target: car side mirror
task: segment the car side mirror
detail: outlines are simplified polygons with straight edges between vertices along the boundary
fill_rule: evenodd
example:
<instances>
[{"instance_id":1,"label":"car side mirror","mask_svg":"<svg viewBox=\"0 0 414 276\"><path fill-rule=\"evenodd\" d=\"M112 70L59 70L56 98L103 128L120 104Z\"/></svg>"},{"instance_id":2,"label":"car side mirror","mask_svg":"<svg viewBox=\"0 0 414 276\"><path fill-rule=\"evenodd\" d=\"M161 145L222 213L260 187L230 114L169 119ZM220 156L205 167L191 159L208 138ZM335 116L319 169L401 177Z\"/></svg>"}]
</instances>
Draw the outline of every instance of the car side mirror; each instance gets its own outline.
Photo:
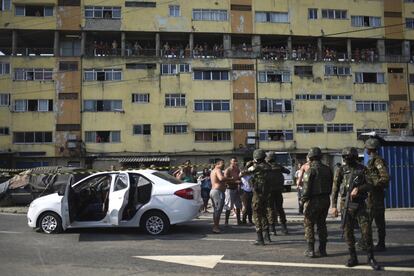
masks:
<instances>
[{"instance_id":1,"label":"car side mirror","mask_svg":"<svg viewBox=\"0 0 414 276\"><path fill-rule=\"evenodd\" d=\"M62 188L58 190L58 195L60 196L64 196L65 194L65 187L62 187Z\"/></svg>"}]
</instances>

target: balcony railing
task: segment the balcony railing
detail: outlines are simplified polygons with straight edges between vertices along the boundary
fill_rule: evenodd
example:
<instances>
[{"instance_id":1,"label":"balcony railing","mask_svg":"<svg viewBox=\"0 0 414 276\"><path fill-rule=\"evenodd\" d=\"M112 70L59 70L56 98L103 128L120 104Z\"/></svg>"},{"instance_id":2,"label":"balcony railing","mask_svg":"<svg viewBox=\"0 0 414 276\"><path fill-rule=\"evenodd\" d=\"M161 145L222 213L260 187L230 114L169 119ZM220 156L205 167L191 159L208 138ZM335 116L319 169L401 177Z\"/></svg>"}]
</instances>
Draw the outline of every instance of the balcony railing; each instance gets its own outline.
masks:
<instances>
[{"instance_id":1,"label":"balcony railing","mask_svg":"<svg viewBox=\"0 0 414 276\"><path fill-rule=\"evenodd\" d=\"M29 47L31 48L19 47L21 48L16 48L15 52L15 56L42 56L47 57L54 56L54 49L52 48L41 48ZM12 48L1 48L0 51L0 56L11 56L12 54Z\"/></svg>"}]
</instances>

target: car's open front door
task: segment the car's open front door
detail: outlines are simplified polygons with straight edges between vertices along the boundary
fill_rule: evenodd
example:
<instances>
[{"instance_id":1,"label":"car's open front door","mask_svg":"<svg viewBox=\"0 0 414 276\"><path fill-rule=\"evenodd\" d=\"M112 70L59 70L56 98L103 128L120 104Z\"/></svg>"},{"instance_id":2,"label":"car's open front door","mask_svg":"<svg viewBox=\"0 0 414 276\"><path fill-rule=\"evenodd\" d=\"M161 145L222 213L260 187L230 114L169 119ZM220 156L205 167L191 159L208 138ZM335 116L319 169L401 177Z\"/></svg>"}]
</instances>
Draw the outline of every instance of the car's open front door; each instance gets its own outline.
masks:
<instances>
[{"instance_id":1,"label":"car's open front door","mask_svg":"<svg viewBox=\"0 0 414 276\"><path fill-rule=\"evenodd\" d=\"M128 202L129 188L130 188L129 179L128 173L121 172L117 175L115 180L112 185L109 197L109 201L108 214L110 224L114 225L118 225L122 218L123 211Z\"/></svg>"}]
</instances>

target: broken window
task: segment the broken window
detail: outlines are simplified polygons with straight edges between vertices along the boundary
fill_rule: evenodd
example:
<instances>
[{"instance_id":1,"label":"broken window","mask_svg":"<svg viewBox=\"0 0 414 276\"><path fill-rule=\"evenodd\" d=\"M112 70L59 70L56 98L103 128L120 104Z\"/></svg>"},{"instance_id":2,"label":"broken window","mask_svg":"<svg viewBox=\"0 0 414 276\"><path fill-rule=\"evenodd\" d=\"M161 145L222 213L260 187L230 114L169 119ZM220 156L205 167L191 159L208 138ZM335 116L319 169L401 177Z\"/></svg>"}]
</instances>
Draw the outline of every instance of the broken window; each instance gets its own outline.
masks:
<instances>
[{"instance_id":1,"label":"broken window","mask_svg":"<svg viewBox=\"0 0 414 276\"><path fill-rule=\"evenodd\" d=\"M385 78L384 73L380 73L362 72L356 72L355 75L355 82L358 83L385 83Z\"/></svg>"},{"instance_id":2,"label":"broken window","mask_svg":"<svg viewBox=\"0 0 414 276\"><path fill-rule=\"evenodd\" d=\"M269 99L261 99L260 102L260 112L265 113L279 113L292 112L293 109L291 100L287 100Z\"/></svg>"},{"instance_id":3,"label":"broken window","mask_svg":"<svg viewBox=\"0 0 414 276\"><path fill-rule=\"evenodd\" d=\"M259 139L262 141L284 141L293 140L293 130L260 130L259 135Z\"/></svg>"},{"instance_id":4,"label":"broken window","mask_svg":"<svg viewBox=\"0 0 414 276\"><path fill-rule=\"evenodd\" d=\"M300 76L308 77L312 77L313 75L313 71L312 66L294 66L294 74Z\"/></svg>"},{"instance_id":5,"label":"broken window","mask_svg":"<svg viewBox=\"0 0 414 276\"><path fill-rule=\"evenodd\" d=\"M133 135L151 135L151 125L149 124L142 124L138 125L133 125Z\"/></svg>"}]
</instances>

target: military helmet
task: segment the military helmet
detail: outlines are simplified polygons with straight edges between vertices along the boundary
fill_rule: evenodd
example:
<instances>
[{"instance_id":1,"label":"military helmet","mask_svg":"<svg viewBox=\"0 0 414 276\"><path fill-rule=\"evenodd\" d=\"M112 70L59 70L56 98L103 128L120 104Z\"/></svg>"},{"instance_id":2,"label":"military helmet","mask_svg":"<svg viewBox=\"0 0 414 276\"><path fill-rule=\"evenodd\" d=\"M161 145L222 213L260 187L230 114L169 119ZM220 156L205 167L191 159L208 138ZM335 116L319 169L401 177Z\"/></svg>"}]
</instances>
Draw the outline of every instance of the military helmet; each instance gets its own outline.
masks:
<instances>
[{"instance_id":1,"label":"military helmet","mask_svg":"<svg viewBox=\"0 0 414 276\"><path fill-rule=\"evenodd\" d=\"M321 149L318 147L312 147L314 148L310 148L310 149L307 156L310 158L321 157L322 155Z\"/></svg>"},{"instance_id":2,"label":"military helmet","mask_svg":"<svg viewBox=\"0 0 414 276\"><path fill-rule=\"evenodd\" d=\"M369 138L369 139L365 141L365 148L370 149L378 149L380 146L380 141L378 139L374 138Z\"/></svg>"},{"instance_id":3,"label":"military helmet","mask_svg":"<svg viewBox=\"0 0 414 276\"><path fill-rule=\"evenodd\" d=\"M347 147L342 150L342 156L345 157L356 159L358 158L358 152L356 148L354 147Z\"/></svg>"},{"instance_id":4,"label":"military helmet","mask_svg":"<svg viewBox=\"0 0 414 276\"><path fill-rule=\"evenodd\" d=\"M254 150L253 154L253 158L256 160L260 160L265 158L266 156L266 154L264 150L260 149L255 149L257 150Z\"/></svg>"}]
</instances>

